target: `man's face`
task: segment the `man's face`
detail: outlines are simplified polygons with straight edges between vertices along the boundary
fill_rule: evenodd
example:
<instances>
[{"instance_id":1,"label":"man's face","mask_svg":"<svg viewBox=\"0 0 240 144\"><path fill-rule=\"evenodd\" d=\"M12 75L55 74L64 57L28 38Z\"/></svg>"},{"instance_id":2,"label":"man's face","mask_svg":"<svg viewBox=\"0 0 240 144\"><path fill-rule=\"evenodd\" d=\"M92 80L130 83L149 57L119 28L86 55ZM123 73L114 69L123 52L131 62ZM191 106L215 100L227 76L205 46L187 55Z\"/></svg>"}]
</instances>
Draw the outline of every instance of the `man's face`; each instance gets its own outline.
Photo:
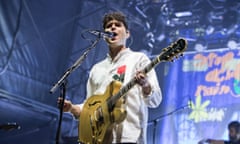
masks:
<instances>
[{"instance_id":1,"label":"man's face","mask_svg":"<svg viewBox=\"0 0 240 144\"><path fill-rule=\"evenodd\" d=\"M112 32L114 33L114 37L112 38L108 38L106 39L109 44L109 45L116 46L125 46L127 38L129 37L129 33L126 29L123 23L119 21L115 20L113 20L109 21L106 25L105 30L104 28L105 32Z\"/></svg>"},{"instance_id":2,"label":"man's face","mask_svg":"<svg viewBox=\"0 0 240 144\"><path fill-rule=\"evenodd\" d=\"M235 128L234 127L230 127L229 130L229 140L232 141L236 141L237 139L237 132Z\"/></svg>"}]
</instances>

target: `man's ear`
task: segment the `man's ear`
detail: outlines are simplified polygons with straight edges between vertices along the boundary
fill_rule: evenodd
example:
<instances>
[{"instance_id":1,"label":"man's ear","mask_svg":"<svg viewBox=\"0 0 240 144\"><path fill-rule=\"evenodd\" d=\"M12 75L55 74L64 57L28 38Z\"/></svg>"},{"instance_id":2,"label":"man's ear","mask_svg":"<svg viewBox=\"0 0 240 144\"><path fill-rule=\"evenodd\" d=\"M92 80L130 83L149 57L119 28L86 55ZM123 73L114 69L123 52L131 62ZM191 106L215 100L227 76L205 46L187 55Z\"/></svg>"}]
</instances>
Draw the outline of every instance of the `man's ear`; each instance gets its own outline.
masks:
<instances>
[{"instance_id":1,"label":"man's ear","mask_svg":"<svg viewBox=\"0 0 240 144\"><path fill-rule=\"evenodd\" d=\"M127 37L129 38L130 37L130 33L129 30L126 30Z\"/></svg>"}]
</instances>

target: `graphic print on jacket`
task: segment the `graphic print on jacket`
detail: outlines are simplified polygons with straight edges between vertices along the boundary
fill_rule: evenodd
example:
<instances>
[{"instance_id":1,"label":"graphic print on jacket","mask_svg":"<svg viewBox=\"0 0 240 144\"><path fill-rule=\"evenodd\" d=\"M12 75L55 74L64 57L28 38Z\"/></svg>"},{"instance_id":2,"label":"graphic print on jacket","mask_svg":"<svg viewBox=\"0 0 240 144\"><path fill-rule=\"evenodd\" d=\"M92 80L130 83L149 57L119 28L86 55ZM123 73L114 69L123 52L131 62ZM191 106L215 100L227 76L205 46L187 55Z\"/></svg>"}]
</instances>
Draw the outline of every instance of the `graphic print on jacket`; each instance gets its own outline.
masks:
<instances>
[{"instance_id":1,"label":"graphic print on jacket","mask_svg":"<svg viewBox=\"0 0 240 144\"><path fill-rule=\"evenodd\" d=\"M125 74L126 70L126 65L123 65L117 68L117 73L115 75L114 74L112 78L115 80L119 81L123 83L124 81Z\"/></svg>"}]
</instances>

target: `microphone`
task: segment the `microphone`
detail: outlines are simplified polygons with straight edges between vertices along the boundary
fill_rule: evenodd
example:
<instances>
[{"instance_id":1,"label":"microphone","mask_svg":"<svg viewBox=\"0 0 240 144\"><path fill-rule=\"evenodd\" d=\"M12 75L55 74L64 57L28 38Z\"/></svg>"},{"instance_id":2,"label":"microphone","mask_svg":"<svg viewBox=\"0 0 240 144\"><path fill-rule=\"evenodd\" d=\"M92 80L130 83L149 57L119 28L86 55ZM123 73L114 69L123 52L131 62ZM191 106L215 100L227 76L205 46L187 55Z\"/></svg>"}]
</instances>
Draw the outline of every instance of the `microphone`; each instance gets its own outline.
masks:
<instances>
[{"instance_id":1,"label":"microphone","mask_svg":"<svg viewBox=\"0 0 240 144\"><path fill-rule=\"evenodd\" d=\"M6 124L0 125L0 129L7 130L7 131L10 130L17 129L21 129L20 125L19 125L16 123L8 123Z\"/></svg>"},{"instance_id":2,"label":"microphone","mask_svg":"<svg viewBox=\"0 0 240 144\"><path fill-rule=\"evenodd\" d=\"M116 34L112 32L102 32L98 30L89 30L90 33L95 35L99 37L100 38L114 38L112 37L116 36Z\"/></svg>"}]
</instances>

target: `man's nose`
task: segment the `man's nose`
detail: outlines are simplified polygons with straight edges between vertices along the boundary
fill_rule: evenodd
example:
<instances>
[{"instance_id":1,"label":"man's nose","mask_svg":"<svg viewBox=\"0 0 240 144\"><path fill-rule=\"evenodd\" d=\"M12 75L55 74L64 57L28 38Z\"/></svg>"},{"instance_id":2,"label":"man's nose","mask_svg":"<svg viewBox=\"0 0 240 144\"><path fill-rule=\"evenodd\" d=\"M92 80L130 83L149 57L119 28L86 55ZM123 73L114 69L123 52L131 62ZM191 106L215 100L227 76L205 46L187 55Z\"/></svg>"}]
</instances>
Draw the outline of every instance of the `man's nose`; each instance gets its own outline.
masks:
<instances>
[{"instance_id":1,"label":"man's nose","mask_svg":"<svg viewBox=\"0 0 240 144\"><path fill-rule=\"evenodd\" d=\"M113 27L112 26L111 31L113 31L117 28Z\"/></svg>"},{"instance_id":2,"label":"man's nose","mask_svg":"<svg viewBox=\"0 0 240 144\"><path fill-rule=\"evenodd\" d=\"M114 23L111 27L111 29L112 31L116 29L116 25L115 27Z\"/></svg>"}]
</instances>

